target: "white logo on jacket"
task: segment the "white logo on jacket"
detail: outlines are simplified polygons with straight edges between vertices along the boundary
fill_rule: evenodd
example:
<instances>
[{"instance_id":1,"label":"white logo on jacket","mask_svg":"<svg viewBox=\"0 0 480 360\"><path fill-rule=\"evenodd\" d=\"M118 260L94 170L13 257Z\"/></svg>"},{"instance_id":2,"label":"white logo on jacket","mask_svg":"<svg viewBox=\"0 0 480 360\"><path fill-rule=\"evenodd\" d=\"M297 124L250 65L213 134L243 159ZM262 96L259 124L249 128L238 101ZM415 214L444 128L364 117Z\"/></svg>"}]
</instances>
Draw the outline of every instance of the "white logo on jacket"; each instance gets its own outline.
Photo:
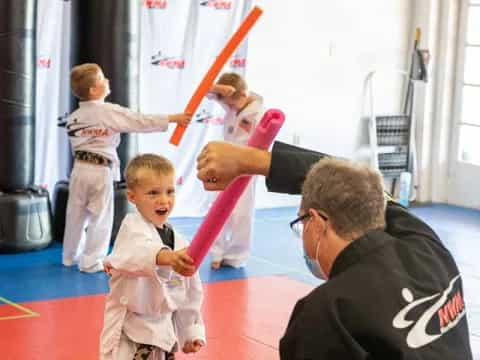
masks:
<instances>
[{"instance_id":1,"label":"white logo on jacket","mask_svg":"<svg viewBox=\"0 0 480 360\"><path fill-rule=\"evenodd\" d=\"M413 293L407 288L402 289L402 296L409 304L401 309L394 318L392 324L394 328L401 329L407 328L414 324L408 334L406 339L407 345L411 348L418 348L428 344L439 338L445 333L456 326L461 319L466 315L462 292L458 289L454 295L449 297L456 281L460 279L459 274L450 281L449 285L444 291L425 297L413 301ZM436 298L439 297L431 306L424 311L417 321L406 320L406 316L411 310L424 303ZM436 314L438 318L439 332L434 334L427 334L427 327L434 318Z\"/></svg>"}]
</instances>

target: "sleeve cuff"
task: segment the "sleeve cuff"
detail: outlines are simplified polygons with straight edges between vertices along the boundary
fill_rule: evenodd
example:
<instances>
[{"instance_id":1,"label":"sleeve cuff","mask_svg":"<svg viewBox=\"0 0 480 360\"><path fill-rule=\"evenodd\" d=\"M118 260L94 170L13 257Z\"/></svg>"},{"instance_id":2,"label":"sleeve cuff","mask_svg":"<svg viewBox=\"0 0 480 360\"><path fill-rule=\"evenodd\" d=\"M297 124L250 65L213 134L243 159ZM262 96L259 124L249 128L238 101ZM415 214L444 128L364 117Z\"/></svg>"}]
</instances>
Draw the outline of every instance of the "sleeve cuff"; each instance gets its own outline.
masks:
<instances>
[{"instance_id":1,"label":"sleeve cuff","mask_svg":"<svg viewBox=\"0 0 480 360\"><path fill-rule=\"evenodd\" d=\"M105 259L114 269L124 273L128 273L139 276L154 276L158 275L156 260L157 252L166 247L163 245L160 246L156 245L149 247L142 247L136 250L136 252L133 256L129 253L130 249L125 249L122 251L117 251L117 254L111 255ZM170 267L162 267L166 269Z\"/></svg>"},{"instance_id":2,"label":"sleeve cuff","mask_svg":"<svg viewBox=\"0 0 480 360\"><path fill-rule=\"evenodd\" d=\"M163 245L158 251L155 255L154 264L155 262L155 269L156 275L159 280L163 282L167 281L170 277L172 271L173 271L171 267L167 265L156 265L156 257L157 253L163 249L172 250L167 246Z\"/></svg>"},{"instance_id":3,"label":"sleeve cuff","mask_svg":"<svg viewBox=\"0 0 480 360\"><path fill-rule=\"evenodd\" d=\"M178 332L178 336L180 345L183 347L186 341L201 340L206 344L206 341L205 326L200 324L193 324L183 329Z\"/></svg>"}]
</instances>

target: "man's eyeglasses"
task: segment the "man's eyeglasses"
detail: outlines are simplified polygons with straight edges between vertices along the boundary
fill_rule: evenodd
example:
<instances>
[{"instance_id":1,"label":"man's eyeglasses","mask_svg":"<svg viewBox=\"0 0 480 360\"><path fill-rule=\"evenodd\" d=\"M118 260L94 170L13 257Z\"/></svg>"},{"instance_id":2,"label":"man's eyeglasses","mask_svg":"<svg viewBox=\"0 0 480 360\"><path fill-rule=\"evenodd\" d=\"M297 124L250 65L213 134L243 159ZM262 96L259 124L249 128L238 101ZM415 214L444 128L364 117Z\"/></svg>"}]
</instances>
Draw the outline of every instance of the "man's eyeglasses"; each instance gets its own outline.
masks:
<instances>
[{"instance_id":1,"label":"man's eyeglasses","mask_svg":"<svg viewBox=\"0 0 480 360\"><path fill-rule=\"evenodd\" d=\"M307 212L307 213L304 214L298 217L290 223L290 227L291 229L297 237L302 238L303 234L304 225L304 221L310 218L311 214ZM320 212L318 212L319 216L322 217L326 222L329 218Z\"/></svg>"}]
</instances>

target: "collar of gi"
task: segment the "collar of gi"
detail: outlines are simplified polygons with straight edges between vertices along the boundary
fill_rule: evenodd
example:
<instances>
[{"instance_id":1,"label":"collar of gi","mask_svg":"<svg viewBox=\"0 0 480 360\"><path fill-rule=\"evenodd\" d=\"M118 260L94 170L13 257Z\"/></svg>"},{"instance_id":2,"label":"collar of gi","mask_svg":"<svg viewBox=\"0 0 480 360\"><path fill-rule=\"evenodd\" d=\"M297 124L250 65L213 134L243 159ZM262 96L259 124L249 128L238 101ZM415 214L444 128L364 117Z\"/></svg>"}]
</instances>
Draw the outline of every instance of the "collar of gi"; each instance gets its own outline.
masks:
<instances>
[{"instance_id":1,"label":"collar of gi","mask_svg":"<svg viewBox=\"0 0 480 360\"><path fill-rule=\"evenodd\" d=\"M363 236L351 242L337 257L334 262L328 278L332 278L344 271L367 256L372 256L372 253L378 248L384 246L394 239L383 230L372 230Z\"/></svg>"}]
</instances>

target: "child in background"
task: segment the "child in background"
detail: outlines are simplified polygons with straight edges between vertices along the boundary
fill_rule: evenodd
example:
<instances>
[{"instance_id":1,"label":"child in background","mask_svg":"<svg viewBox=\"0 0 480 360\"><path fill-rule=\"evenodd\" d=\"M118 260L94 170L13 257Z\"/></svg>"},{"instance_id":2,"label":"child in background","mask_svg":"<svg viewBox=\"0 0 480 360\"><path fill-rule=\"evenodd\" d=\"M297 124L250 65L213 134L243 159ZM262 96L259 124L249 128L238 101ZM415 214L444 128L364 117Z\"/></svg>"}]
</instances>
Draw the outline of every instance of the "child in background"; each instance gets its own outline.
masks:
<instances>
[{"instance_id":1,"label":"child in background","mask_svg":"<svg viewBox=\"0 0 480 360\"><path fill-rule=\"evenodd\" d=\"M264 112L262 96L248 91L246 82L241 76L235 73L223 73L210 91L210 97L219 102L225 110L224 137L225 141L246 146ZM253 179L245 190L219 236L215 241L211 249L212 261L211 265L212 269L217 269L223 265L235 267L240 267L244 265L249 255L253 230L252 224L254 209L255 183Z\"/></svg>"},{"instance_id":2,"label":"child in background","mask_svg":"<svg viewBox=\"0 0 480 360\"><path fill-rule=\"evenodd\" d=\"M119 179L119 161L116 150L120 142L120 133L129 132L145 132L166 131L170 122L187 126L191 120L191 114L155 115L143 115L120 106L104 101L110 92L109 82L98 65L87 63L73 67L70 76L72 93L80 99L79 108L70 115L66 127L75 159L70 179L63 247L62 262L64 266L78 265L81 272L95 272L104 270L102 262L107 253L110 241L113 222L113 202L114 198L113 181ZM88 221L86 236L84 228Z\"/></svg>"},{"instance_id":3,"label":"child in background","mask_svg":"<svg viewBox=\"0 0 480 360\"><path fill-rule=\"evenodd\" d=\"M104 324L100 343L102 359L124 360L129 359L171 359L177 341L185 353L198 352L205 342L205 330L200 310L203 297L202 286L192 260L186 253L186 243L182 238L167 222L168 217L173 209L175 200L175 182L173 165L165 158L150 153L133 158L124 171L128 189L127 194L129 201L136 205L138 212L129 214L124 218L115 242L112 253L105 259L105 267L111 275L110 282L110 292L106 300Z\"/></svg>"}]
</instances>

